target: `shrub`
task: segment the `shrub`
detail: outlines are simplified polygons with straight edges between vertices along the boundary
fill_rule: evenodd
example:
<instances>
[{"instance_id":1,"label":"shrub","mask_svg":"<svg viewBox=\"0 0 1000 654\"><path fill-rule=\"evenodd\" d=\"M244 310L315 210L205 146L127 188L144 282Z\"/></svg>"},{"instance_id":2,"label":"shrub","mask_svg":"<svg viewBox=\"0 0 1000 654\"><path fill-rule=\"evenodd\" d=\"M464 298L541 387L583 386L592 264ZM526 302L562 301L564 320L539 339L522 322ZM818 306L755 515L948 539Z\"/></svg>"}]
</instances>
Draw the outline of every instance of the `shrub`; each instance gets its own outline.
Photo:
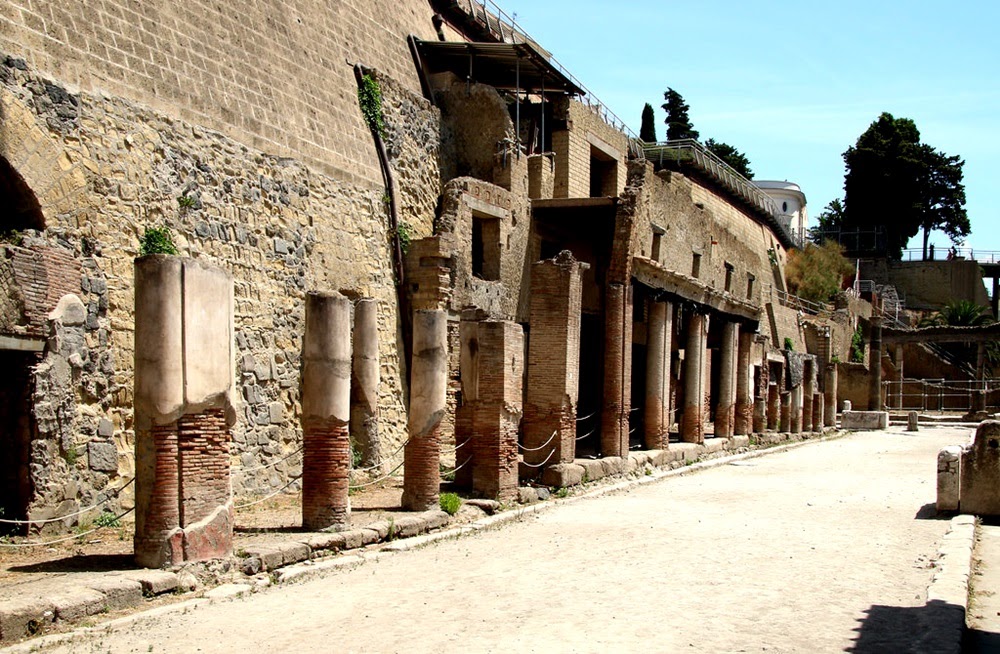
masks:
<instances>
[{"instance_id":1,"label":"shrub","mask_svg":"<svg viewBox=\"0 0 1000 654\"><path fill-rule=\"evenodd\" d=\"M161 227L147 227L144 231L143 235L140 240L140 248L139 252L140 256L144 256L154 254L160 254L177 255L178 251L172 239L172 234L168 226Z\"/></svg>"},{"instance_id":2,"label":"shrub","mask_svg":"<svg viewBox=\"0 0 1000 654\"><path fill-rule=\"evenodd\" d=\"M440 508L447 513L452 516L456 514L461 506L462 502L456 493L442 493L439 500Z\"/></svg>"},{"instance_id":3,"label":"shrub","mask_svg":"<svg viewBox=\"0 0 1000 654\"><path fill-rule=\"evenodd\" d=\"M104 510L94 521L94 525L98 527L103 527L118 528L120 524L119 518L113 513Z\"/></svg>"}]
</instances>

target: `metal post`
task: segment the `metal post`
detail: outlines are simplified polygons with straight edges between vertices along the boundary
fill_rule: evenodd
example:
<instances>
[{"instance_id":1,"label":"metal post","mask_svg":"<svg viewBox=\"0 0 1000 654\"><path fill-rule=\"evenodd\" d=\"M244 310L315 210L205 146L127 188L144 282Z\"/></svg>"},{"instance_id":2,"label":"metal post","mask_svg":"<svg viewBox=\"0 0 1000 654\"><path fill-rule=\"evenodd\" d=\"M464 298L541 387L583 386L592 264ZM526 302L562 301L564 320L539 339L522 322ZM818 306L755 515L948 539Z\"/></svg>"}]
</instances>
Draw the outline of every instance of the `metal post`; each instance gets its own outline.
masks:
<instances>
[{"instance_id":1,"label":"metal post","mask_svg":"<svg viewBox=\"0 0 1000 654\"><path fill-rule=\"evenodd\" d=\"M517 150L517 155L520 159L520 91L519 74L520 54L518 54L516 61L516 130L515 143Z\"/></svg>"},{"instance_id":2,"label":"metal post","mask_svg":"<svg viewBox=\"0 0 1000 654\"><path fill-rule=\"evenodd\" d=\"M545 92L544 73L542 77L541 98L541 124L540 147L540 153L545 153L545 148L545 105L546 99Z\"/></svg>"}]
</instances>

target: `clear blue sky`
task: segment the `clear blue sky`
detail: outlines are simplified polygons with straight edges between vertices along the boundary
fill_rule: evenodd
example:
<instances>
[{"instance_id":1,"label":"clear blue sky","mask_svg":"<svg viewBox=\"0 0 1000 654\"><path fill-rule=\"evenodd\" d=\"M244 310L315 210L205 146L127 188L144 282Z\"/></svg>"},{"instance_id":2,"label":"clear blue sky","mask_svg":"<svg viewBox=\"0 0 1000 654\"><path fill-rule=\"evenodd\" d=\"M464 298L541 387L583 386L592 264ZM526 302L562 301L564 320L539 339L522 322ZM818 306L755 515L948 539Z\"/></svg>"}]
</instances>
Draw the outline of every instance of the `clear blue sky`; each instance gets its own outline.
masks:
<instances>
[{"instance_id":1,"label":"clear blue sky","mask_svg":"<svg viewBox=\"0 0 1000 654\"><path fill-rule=\"evenodd\" d=\"M995 0L959 0L955 2L852 0L836 2L706 0L701 2L561 0L503 0L498 4L637 133L644 102L656 108L658 138L664 138L663 91L670 86L682 94L690 106L690 116L702 140L711 137L731 144L749 157L757 179L785 179L798 183L806 194L810 216L816 216L833 198L842 198L844 167L841 155L883 111L914 120L925 143L965 159L965 182L972 233L966 244L977 249L1000 250L1000 3ZM941 248L950 244L942 233L931 239ZM919 235L910 245L919 248Z\"/></svg>"}]
</instances>

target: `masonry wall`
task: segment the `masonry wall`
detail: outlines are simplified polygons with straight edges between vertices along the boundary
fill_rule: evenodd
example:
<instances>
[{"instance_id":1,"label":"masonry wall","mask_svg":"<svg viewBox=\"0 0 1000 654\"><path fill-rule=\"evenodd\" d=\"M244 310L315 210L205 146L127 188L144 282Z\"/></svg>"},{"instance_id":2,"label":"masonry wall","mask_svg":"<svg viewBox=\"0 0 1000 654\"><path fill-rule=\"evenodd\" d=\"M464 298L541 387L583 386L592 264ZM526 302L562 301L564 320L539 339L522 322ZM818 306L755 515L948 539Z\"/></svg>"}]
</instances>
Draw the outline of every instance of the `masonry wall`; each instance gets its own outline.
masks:
<instances>
[{"instance_id":1,"label":"masonry wall","mask_svg":"<svg viewBox=\"0 0 1000 654\"><path fill-rule=\"evenodd\" d=\"M142 103L169 117L219 131L255 150L300 160L337 179L368 185L380 183L379 169L367 129L356 107L355 82L349 61L379 68L417 93L420 84L405 39L411 33L425 39L436 39L430 5L425 0L250 0L234 3L104 0L84 3L77 0L11 0L0 4L0 50L25 60L32 69L56 78L73 91L98 92Z\"/></svg>"},{"instance_id":2,"label":"masonry wall","mask_svg":"<svg viewBox=\"0 0 1000 654\"><path fill-rule=\"evenodd\" d=\"M879 284L893 284L908 309L936 310L953 301L968 300L989 307L989 299L978 263L970 260L959 259L948 261L905 261L861 260L861 279L870 279Z\"/></svg>"},{"instance_id":3,"label":"masonry wall","mask_svg":"<svg viewBox=\"0 0 1000 654\"><path fill-rule=\"evenodd\" d=\"M42 77L21 60L0 53L0 151L36 192L46 221L46 232L27 237L66 249L82 263L78 291L86 307L81 344L83 356L70 359L85 372L79 384L58 395L58 413L43 422L65 432L66 447L53 449L48 459L63 459L67 465L55 467L44 492L48 504L63 513L90 502L99 488L121 484L134 474L132 408L133 323L132 262L145 227L169 225L182 255L210 259L234 274L238 419L233 431L234 490L237 494L277 487L301 471L297 456L262 471L258 468L293 453L301 442L298 387L305 290L349 290L378 301L380 360L383 366L379 397L385 451L394 451L406 434L399 325L383 188L366 183L351 185L303 161L268 154L220 133L120 97L70 92L61 82ZM401 187L400 212L417 234L431 232L440 186L436 165L438 112L401 82L382 77L388 146ZM70 447L83 454L91 437L114 447L111 470L96 471L86 457L67 455ZM353 79L343 91L357 110ZM99 465L109 468L107 452ZM366 128L367 146L375 152Z\"/></svg>"},{"instance_id":4,"label":"masonry wall","mask_svg":"<svg viewBox=\"0 0 1000 654\"><path fill-rule=\"evenodd\" d=\"M593 109L578 101L565 97L556 101L553 111L555 126L552 133L552 150L555 154L554 198L590 198L591 148L595 147L615 158L616 188L604 187L600 195L609 196L618 196L626 185L627 171L628 139L626 135L606 123Z\"/></svg>"}]
</instances>

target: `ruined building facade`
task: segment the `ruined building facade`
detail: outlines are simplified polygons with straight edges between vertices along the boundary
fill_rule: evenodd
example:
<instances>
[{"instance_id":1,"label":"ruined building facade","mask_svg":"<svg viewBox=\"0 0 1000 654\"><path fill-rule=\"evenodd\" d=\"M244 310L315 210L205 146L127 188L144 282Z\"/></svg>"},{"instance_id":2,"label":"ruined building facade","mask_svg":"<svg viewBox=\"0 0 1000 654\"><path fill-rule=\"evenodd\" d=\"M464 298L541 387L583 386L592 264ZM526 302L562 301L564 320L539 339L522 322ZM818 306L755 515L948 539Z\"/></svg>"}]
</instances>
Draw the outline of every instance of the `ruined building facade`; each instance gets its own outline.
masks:
<instances>
[{"instance_id":1,"label":"ruined building facade","mask_svg":"<svg viewBox=\"0 0 1000 654\"><path fill-rule=\"evenodd\" d=\"M0 184L4 240L0 262L0 355L7 371L0 390L3 459L0 480L4 516L35 520L64 516L110 496L115 511L131 507L135 459L135 260L144 229L167 225L184 257L207 260L233 277L233 417L229 461L236 495L278 489L301 474L301 376L306 294L314 290L371 299L377 399L368 398L378 425L355 443L367 463L395 465L408 434L410 342L415 311L445 312L449 379L439 438L457 445L474 433L496 433L498 446L481 445L502 466L472 470L469 482L486 494L517 483L519 458L541 470L584 453L618 457L633 448L668 448L669 435L692 442L779 427L782 403L791 407L788 428L806 428L831 355L848 347L854 324L817 325L780 299L789 238L774 219L716 178L646 158L640 143L607 120L575 82L551 64L542 48L476 4L425 0L233 3L12 0L0 7ZM358 75L368 75L380 93L382 128L371 130L358 103ZM397 234L408 242L402 262L396 259ZM509 448L511 434L522 443L523 454ZM387 170L381 165L376 140L382 140Z\"/></svg>"}]
</instances>

